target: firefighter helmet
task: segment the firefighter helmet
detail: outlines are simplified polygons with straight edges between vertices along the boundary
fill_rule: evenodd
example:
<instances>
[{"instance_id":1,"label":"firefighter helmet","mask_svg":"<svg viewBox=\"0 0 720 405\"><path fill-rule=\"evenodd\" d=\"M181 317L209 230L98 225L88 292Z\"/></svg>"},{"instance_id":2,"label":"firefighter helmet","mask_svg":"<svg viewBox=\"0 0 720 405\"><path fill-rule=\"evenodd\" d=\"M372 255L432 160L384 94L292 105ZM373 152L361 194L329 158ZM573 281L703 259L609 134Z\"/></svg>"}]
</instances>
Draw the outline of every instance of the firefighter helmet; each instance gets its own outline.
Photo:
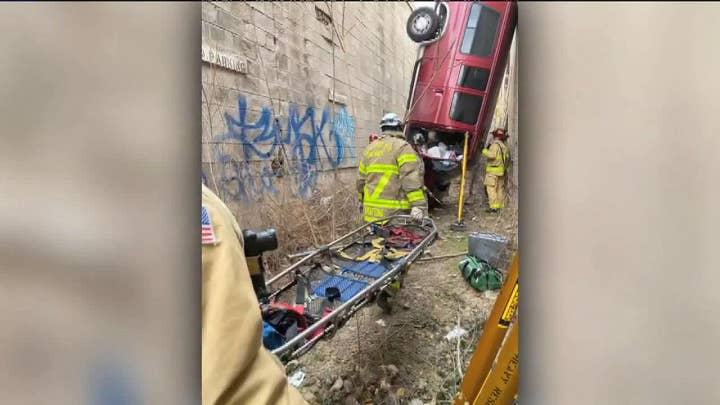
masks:
<instances>
[{"instance_id":1,"label":"firefighter helmet","mask_svg":"<svg viewBox=\"0 0 720 405\"><path fill-rule=\"evenodd\" d=\"M496 128L495 130L490 133L494 136L494 137L502 139L506 139L508 136L508 135L504 128Z\"/></svg>"},{"instance_id":2,"label":"firefighter helmet","mask_svg":"<svg viewBox=\"0 0 720 405\"><path fill-rule=\"evenodd\" d=\"M380 125L381 130L385 130L385 128L401 128L403 125L402 121L399 116L395 113L388 113L383 116L381 120Z\"/></svg>"}]
</instances>

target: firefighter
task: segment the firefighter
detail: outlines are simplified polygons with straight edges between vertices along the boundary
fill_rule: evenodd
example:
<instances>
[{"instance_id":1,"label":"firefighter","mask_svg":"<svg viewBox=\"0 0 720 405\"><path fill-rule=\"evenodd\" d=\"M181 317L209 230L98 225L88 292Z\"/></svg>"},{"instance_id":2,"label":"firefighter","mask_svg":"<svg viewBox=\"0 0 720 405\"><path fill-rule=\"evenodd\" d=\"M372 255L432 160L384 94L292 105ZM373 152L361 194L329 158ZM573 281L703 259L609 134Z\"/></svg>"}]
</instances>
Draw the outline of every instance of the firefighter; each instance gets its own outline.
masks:
<instances>
[{"instance_id":1,"label":"firefighter","mask_svg":"<svg viewBox=\"0 0 720 405\"><path fill-rule=\"evenodd\" d=\"M289 385L283 365L276 357L263 346L263 326L259 306L252 284L244 252L241 228L225 204L203 183L202 190L202 405L239 404L275 404L292 405L307 404L297 390Z\"/></svg>"},{"instance_id":2,"label":"firefighter","mask_svg":"<svg viewBox=\"0 0 720 405\"><path fill-rule=\"evenodd\" d=\"M489 212L496 212L500 209L504 208L506 197L505 180L506 182L506 170L510 159L509 150L505 143L508 136L506 132L503 128L497 128L492 133L493 139L488 147L482 150L482 154L487 158L486 171L484 182L488 194Z\"/></svg>"},{"instance_id":3,"label":"firefighter","mask_svg":"<svg viewBox=\"0 0 720 405\"><path fill-rule=\"evenodd\" d=\"M427 215L428 205L423 185L424 163L405 139L403 131L403 124L398 115L394 113L389 113L382 117L380 125L381 133L379 139L369 144L360 162L357 183L357 190L363 209L365 222L370 222L393 215L409 213L413 220L420 222Z\"/></svg>"}]
</instances>

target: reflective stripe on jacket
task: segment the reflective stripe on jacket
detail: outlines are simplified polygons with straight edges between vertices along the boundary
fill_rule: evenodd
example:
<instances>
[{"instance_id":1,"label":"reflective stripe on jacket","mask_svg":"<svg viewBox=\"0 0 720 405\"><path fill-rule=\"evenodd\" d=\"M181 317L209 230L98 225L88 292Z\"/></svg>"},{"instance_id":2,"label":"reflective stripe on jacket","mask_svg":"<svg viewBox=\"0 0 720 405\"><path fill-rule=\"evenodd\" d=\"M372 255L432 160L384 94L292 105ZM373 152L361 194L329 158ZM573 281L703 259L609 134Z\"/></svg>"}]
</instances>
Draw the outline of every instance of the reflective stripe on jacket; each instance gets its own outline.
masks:
<instances>
[{"instance_id":1,"label":"reflective stripe on jacket","mask_svg":"<svg viewBox=\"0 0 720 405\"><path fill-rule=\"evenodd\" d=\"M363 202L365 221L370 222L408 210L414 207L419 207L427 214L427 201L423 188L424 164L422 160L404 139L402 132L394 131L387 131L382 133L381 138L371 144L367 147L359 165L357 185L357 191Z\"/></svg>"},{"instance_id":2,"label":"reflective stripe on jacket","mask_svg":"<svg viewBox=\"0 0 720 405\"><path fill-rule=\"evenodd\" d=\"M486 174L492 174L498 176L504 176L507 163L510 157L508 148L501 140L494 140L488 149L483 149L482 154L487 157Z\"/></svg>"}]
</instances>

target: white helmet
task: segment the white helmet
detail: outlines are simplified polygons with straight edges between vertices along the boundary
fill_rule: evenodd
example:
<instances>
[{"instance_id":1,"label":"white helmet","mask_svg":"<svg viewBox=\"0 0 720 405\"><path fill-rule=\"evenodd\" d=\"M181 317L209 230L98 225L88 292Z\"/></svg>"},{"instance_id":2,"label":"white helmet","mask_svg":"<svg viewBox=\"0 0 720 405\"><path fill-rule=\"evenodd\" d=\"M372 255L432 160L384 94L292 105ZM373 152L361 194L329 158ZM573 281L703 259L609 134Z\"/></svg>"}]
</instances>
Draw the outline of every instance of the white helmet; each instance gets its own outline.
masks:
<instances>
[{"instance_id":1,"label":"white helmet","mask_svg":"<svg viewBox=\"0 0 720 405\"><path fill-rule=\"evenodd\" d=\"M380 129L383 130L387 127L394 128L401 128L403 125L403 123L399 116L395 113L386 113L382 118L380 124Z\"/></svg>"}]
</instances>

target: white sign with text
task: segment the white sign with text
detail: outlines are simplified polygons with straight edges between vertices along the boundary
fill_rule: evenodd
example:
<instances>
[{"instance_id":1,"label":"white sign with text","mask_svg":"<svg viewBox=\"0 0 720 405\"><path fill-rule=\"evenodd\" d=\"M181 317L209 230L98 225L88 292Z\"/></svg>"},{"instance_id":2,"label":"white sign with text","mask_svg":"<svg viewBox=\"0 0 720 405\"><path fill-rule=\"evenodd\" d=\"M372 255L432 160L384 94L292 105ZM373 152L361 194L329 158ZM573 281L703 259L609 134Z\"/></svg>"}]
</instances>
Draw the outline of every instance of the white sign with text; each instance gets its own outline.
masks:
<instances>
[{"instance_id":1,"label":"white sign with text","mask_svg":"<svg viewBox=\"0 0 720 405\"><path fill-rule=\"evenodd\" d=\"M247 61L237 56L211 48L206 46L202 46L201 51L201 56L202 60L208 63L216 65L226 69L236 71L243 74L247 74Z\"/></svg>"}]
</instances>

